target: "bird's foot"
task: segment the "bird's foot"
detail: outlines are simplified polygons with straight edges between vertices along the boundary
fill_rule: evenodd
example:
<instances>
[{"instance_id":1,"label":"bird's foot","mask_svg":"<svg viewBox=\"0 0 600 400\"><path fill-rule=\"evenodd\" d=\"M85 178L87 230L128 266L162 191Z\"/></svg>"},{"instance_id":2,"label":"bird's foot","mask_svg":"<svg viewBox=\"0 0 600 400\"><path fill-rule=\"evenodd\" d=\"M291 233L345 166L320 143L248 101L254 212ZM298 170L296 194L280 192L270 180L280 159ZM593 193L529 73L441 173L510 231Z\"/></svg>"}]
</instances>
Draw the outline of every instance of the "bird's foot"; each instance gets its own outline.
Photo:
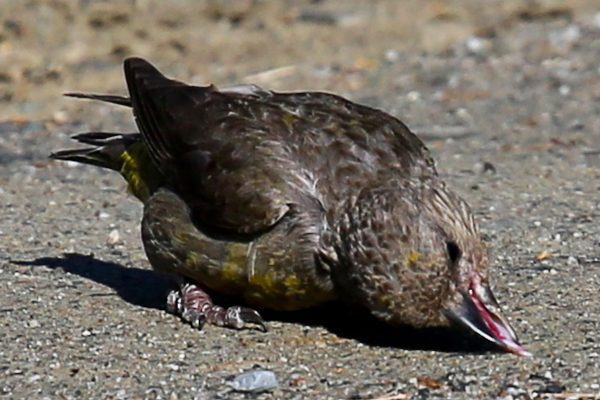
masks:
<instances>
[{"instance_id":1,"label":"bird's foot","mask_svg":"<svg viewBox=\"0 0 600 400\"><path fill-rule=\"evenodd\" d=\"M206 323L213 325L241 330L250 327L247 325L253 325L266 332L267 330L266 324L260 314L254 309L238 306L233 306L226 308L213 304L211 297L201 288L195 284L187 283L183 283L178 290L173 290L168 294L167 301L167 311L173 314L177 315L197 329L201 329Z\"/></svg>"}]
</instances>

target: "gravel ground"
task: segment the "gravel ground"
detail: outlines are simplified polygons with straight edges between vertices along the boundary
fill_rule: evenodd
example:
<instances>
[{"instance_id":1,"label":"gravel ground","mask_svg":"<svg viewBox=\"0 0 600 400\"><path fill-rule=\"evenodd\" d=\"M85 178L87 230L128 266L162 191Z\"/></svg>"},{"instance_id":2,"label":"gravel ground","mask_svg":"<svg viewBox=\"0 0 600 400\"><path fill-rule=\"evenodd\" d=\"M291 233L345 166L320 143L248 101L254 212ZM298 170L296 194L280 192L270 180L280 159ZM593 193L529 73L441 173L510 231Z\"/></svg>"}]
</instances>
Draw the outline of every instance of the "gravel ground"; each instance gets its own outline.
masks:
<instances>
[{"instance_id":1,"label":"gravel ground","mask_svg":"<svg viewBox=\"0 0 600 400\"><path fill-rule=\"evenodd\" d=\"M486 2L486 7L475 1L432 2L352 1L261 2L237 0L222 2L161 2L7 1L0 3L0 396L7 398L117 398L404 399L453 398L461 399L600 398L600 224L600 10L592 1ZM68 135L90 129L133 131L130 115L120 108L62 99L59 94L67 90L123 91L120 60L129 53L144 56L157 63L167 74L190 82L228 84L252 81L273 89L329 89L397 115L424 138L435 155L440 172L473 206L492 249L496 293L532 358L484 351L453 332L392 330L348 311L340 318L333 307L293 315L268 314L270 332L236 332L210 327L199 333L163 311L166 282L150 271L139 240L140 205L126 194L121 177L89 167L48 161L48 152L70 146ZM280 387L264 394L237 393L228 385L237 374L257 368L275 371Z\"/></svg>"}]
</instances>

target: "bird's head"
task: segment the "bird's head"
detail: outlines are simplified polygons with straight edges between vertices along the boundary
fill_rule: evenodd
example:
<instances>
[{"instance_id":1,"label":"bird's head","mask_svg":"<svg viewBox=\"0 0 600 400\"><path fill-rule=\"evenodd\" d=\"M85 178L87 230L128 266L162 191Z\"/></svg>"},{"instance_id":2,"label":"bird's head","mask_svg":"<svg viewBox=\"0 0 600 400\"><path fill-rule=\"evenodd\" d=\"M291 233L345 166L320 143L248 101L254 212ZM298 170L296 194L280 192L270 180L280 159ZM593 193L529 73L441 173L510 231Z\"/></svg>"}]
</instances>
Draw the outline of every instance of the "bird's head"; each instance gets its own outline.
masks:
<instances>
[{"instance_id":1,"label":"bird's head","mask_svg":"<svg viewBox=\"0 0 600 400\"><path fill-rule=\"evenodd\" d=\"M336 227L335 250L337 261L332 269L334 282L346 297L367 307L374 316L391 324L429 327L457 325L467 329L507 351L522 355L529 355L519 343L517 337L501 310L491 290L488 277L489 262L485 245L482 241L477 225L467 204L440 181L406 182L403 186L365 189L349 201Z\"/></svg>"}]
</instances>

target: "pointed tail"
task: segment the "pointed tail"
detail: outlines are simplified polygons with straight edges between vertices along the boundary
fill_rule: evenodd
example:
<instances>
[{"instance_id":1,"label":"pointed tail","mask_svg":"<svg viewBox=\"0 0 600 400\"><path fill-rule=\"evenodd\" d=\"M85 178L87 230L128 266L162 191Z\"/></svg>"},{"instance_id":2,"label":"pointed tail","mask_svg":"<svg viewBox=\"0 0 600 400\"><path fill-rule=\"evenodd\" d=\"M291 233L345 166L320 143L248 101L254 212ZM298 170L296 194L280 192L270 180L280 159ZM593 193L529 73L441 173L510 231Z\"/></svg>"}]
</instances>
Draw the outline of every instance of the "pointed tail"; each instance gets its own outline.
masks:
<instances>
[{"instance_id":1,"label":"pointed tail","mask_svg":"<svg viewBox=\"0 0 600 400\"><path fill-rule=\"evenodd\" d=\"M115 95L93 94L71 92L69 93L64 93L64 96L75 98L96 100L106 102L123 106L128 107L132 107L131 101L129 97Z\"/></svg>"},{"instance_id":2,"label":"pointed tail","mask_svg":"<svg viewBox=\"0 0 600 400\"><path fill-rule=\"evenodd\" d=\"M131 146L137 142L141 142L141 138L139 134L123 134L103 132L90 132L72 136L73 139L81 143L88 144L94 146L80 149L71 149L54 152L49 155L51 159L71 161L87 164L109 169L120 172L123 165L122 156L127 150Z\"/></svg>"},{"instance_id":3,"label":"pointed tail","mask_svg":"<svg viewBox=\"0 0 600 400\"><path fill-rule=\"evenodd\" d=\"M87 164L116 171L120 173L128 183L128 190L135 196L143 202L156 190L161 186L164 180L162 175L158 172L148 154L140 134L136 133L123 134L104 132L90 132L74 135L72 140L93 146L79 149L71 149L58 151L49 155L51 159L71 161Z\"/></svg>"}]
</instances>

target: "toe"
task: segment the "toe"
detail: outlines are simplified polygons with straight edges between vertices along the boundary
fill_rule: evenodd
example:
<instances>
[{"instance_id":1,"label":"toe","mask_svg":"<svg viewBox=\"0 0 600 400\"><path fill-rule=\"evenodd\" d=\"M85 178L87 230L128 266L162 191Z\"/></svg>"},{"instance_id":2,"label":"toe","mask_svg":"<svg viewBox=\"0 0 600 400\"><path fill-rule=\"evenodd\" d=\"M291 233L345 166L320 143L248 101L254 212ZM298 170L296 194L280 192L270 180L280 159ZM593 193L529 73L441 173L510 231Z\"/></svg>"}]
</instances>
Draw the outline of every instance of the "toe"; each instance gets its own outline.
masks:
<instances>
[{"instance_id":1,"label":"toe","mask_svg":"<svg viewBox=\"0 0 600 400\"><path fill-rule=\"evenodd\" d=\"M177 315L180 315L182 311L182 298L181 294L179 290L173 290L168 293L166 304L166 308L169 313Z\"/></svg>"}]
</instances>

